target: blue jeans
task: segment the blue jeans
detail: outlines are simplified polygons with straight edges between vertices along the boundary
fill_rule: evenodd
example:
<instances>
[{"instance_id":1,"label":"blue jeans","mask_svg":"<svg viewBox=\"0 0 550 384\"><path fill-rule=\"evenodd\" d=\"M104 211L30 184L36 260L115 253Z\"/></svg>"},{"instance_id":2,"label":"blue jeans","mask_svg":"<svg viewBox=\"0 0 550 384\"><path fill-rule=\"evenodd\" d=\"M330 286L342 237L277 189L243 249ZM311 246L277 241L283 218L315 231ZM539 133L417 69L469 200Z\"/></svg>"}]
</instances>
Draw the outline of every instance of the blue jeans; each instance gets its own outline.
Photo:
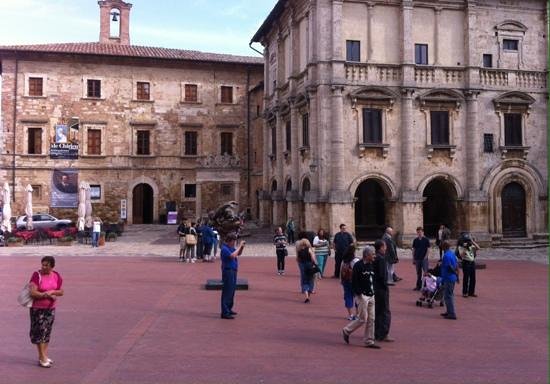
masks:
<instances>
[{"instance_id":1,"label":"blue jeans","mask_svg":"<svg viewBox=\"0 0 550 384\"><path fill-rule=\"evenodd\" d=\"M446 311L449 316L456 316L454 306L454 290L455 282L451 282L447 281L443 283L444 295L444 300L446 307Z\"/></svg>"},{"instance_id":2,"label":"blue jeans","mask_svg":"<svg viewBox=\"0 0 550 384\"><path fill-rule=\"evenodd\" d=\"M341 283L343 287L345 307L350 309L353 308L354 304L354 294L352 288L352 283L347 281L342 281Z\"/></svg>"},{"instance_id":3,"label":"blue jeans","mask_svg":"<svg viewBox=\"0 0 550 384\"><path fill-rule=\"evenodd\" d=\"M232 269L222 269L222 280L223 284L221 298L221 315L226 316L232 315L231 314L234 303L234 296L236 288L237 282L237 271Z\"/></svg>"},{"instance_id":4,"label":"blue jeans","mask_svg":"<svg viewBox=\"0 0 550 384\"><path fill-rule=\"evenodd\" d=\"M98 242L100 234L99 232L92 232L92 247L98 247Z\"/></svg>"},{"instance_id":5,"label":"blue jeans","mask_svg":"<svg viewBox=\"0 0 550 384\"><path fill-rule=\"evenodd\" d=\"M301 290L302 293L308 292L311 293L314 291L315 285L315 281L314 276L309 276L305 274L305 272L306 264L311 262L304 263L300 262L298 264L300 272L300 276Z\"/></svg>"},{"instance_id":6,"label":"blue jeans","mask_svg":"<svg viewBox=\"0 0 550 384\"><path fill-rule=\"evenodd\" d=\"M317 262L320 270L321 272L321 276L323 276L328 256L329 255L316 255Z\"/></svg>"}]
</instances>

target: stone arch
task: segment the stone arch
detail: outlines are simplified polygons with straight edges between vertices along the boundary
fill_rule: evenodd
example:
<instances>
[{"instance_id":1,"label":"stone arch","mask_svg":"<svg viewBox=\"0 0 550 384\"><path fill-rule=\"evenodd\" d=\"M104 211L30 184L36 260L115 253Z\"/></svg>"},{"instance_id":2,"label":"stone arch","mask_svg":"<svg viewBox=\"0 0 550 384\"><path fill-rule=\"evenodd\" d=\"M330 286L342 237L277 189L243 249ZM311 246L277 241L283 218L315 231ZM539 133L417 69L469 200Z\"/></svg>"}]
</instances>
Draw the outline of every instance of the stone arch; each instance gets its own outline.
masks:
<instances>
[{"instance_id":1,"label":"stone arch","mask_svg":"<svg viewBox=\"0 0 550 384\"><path fill-rule=\"evenodd\" d=\"M276 192L278 188L278 184L276 179L272 179L272 180L270 184L270 189L271 193L272 193Z\"/></svg>"},{"instance_id":2,"label":"stone arch","mask_svg":"<svg viewBox=\"0 0 550 384\"><path fill-rule=\"evenodd\" d=\"M503 229L502 224L502 202L501 198L502 192L505 186L513 182L520 184L523 188L525 192L526 216L525 220L527 236L531 236L533 233L545 231L544 224L546 207L541 203L547 199L547 195L545 185L541 174L532 166L524 161L515 159L503 162L491 170L484 179L482 185L482 189L489 195L489 210L488 214L489 228L489 233L502 234Z\"/></svg>"},{"instance_id":3,"label":"stone arch","mask_svg":"<svg viewBox=\"0 0 550 384\"><path fill-rule=\"evenodd\" d=\"M440 224L446 224L455 236L462 226L458 209L458 201L462 199L463 193L461 186L455 178L445 173L439 173L426 177L420 184L418 190L421 194L423 198L422 209L422 222L425 232L428 237L435 237Z\"/></svg>"},{"instance_id":4,"label":"stone arch","mask_svg":"<svg viewBox=\"0 0 550 384\"><path fill-rule=\"evenodd\" d=\"M418 100L422 103L459 103L464 101L464 96L462 93L452 89L444 88L434 88L426 91L417 96Z\"/></svg>"},{"instance_id":5,"label":"stone arch","mask_svg":"<svg viewBox=\"0 0 550 384\"><path fill-rule=\"evenodd\" d=\"M380 173L367 173L358 177L352 181L349 187L349 192L353 195L359 186L362 182L368 179L373 179L379 182L386 195L390 201L397 201L398 197L397 189L393 183L390 178Z\"/></svg>"},{"instance_id":6,"label":"stone arch","mask_svg":"<svg viewBox=\"0 0 550 384\"><path fill-rule=\"evenodd\" d=\"M127 197L127 220L128 224L133 224L133 192L135 187L140 184L147 184L152 188L153 192L153 222L156 222L158 219L158 205L159 189L157 184L152 178L142 175L142 176L135 178L128 184Z\"/></svg>"},{"instance_id":7,"label":"stone arch","mask_svg":"<svg viewBox=\"0 0 550 384\"><path fill-rule=\"evenodd\" d=\"M508 31L521 32L525 33L526 32L528 28L522 23L518 21L509 19L502 22L498 24L493 28L498 31L499 30Z\"/></svg>"},{"instance_id":8,"label":"stone arch","mask_svg":"<svg viewBox=\"0 0 550 384\"><path fill-rule=\"evenodd\" d=\"M433 180L437 178L444 179L449 182L454 186L457 196L457 200L462 200L464 197L464 190L461 185L455 177L451 175L446 173L441 172L437 173L431 174L423 179L419 184L416 190L422 194L428 184Z\"/></svg>"},{"instance_id":9,"label":"stone arch","mask_svg":"<svg viewBox=\"0 0 550 384\"><path fill-rule=\"evenodd\" d=\"M367 240L373 240L381 237L383 233L385 225L394 221L395 202L397 199L397 191L390 179L383 175L378 173L368 173L357 178L350 184L350 191L354 198L354 231L358 239Z\"/></svg>"}]
</instances>

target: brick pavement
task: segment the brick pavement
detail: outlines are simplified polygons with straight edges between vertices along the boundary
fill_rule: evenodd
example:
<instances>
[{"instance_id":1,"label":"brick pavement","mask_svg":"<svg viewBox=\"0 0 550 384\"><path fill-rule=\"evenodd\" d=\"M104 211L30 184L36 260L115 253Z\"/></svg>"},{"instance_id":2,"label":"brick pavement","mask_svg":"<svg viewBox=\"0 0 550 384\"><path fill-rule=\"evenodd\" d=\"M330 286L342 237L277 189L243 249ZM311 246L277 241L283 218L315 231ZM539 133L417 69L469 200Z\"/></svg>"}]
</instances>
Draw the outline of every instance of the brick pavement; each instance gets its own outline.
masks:
<instances>
[{"instance_id":1,"label":"brick pavement","mask_svg":"<svg viewBox=\"0 0 550 384\"><path fill-rule=\"evenodd\" d=\"M249 254L242 260L240 276L249 279L250 290L237 292L237 320L219 320L219 292L203 290L205 279L219 276L219 264L183 264L143 245L151 242L129 231L126 241L109 244L91 256L79 253L84 247L71 246L72 254L59 257L57 269L65 278L66 297L61 298L51 346L51 356L57 361L54 368L45 371L36 365L36 352L28 340L28 312L16 304L15 297L32 270L39 267L39 256L65 247L28 247L34 252L9 255L10 248L0 249L0 296L5 304L0 314L2 348L0 352L0 383L180 383L278 383L282 382L323 383L361 382L378 383L547 383L548 376L548 266L541 263L487 259L487 270L479 271L478 299L456 297L458 321L441 320L438 309L419 308L414 305L417 295L412 291L414 272L410 261L404 260L397 266L404 280L391 290L392 334L397 340L378 351L361 349L360 333L352 335L350 346L343 344L339 330L346 324L341 288L336 279L322 279L310 304L304 304L298 291L298 271L292 257L288 260L286 277L276 276L274 258L249 256L255 248L266 255L271 249L268 243L250 240ZM142 257L111 257L109 247L135 249L132 254L121 252L120 256L134 256L143 251ZM160 232L153 236L159 244L170 239ZM327 270L334 268L332 258ZM152 257L144 254L155 251Z\"/></svg>"}]
</instances>

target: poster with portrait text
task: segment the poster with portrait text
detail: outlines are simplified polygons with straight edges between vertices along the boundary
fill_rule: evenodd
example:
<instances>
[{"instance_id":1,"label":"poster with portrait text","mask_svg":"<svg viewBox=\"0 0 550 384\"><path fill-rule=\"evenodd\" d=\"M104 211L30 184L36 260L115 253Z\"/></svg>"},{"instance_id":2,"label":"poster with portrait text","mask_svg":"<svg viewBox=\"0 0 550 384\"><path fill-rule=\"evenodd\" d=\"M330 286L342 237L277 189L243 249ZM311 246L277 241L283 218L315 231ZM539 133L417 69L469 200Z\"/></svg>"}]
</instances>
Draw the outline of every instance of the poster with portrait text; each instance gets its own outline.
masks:
<instances>
[{"instance_id":1,"label":"poster with portrait text","mask_svg":"<svg viewBox=\"0 0 550 384\"><path fill-rule=\"evenodd\" d=\"M58 208L78 208L78 170L72 169L59 169L53 171L52 177L51 200L51 207Z\"/></svg>"}]
</instances>

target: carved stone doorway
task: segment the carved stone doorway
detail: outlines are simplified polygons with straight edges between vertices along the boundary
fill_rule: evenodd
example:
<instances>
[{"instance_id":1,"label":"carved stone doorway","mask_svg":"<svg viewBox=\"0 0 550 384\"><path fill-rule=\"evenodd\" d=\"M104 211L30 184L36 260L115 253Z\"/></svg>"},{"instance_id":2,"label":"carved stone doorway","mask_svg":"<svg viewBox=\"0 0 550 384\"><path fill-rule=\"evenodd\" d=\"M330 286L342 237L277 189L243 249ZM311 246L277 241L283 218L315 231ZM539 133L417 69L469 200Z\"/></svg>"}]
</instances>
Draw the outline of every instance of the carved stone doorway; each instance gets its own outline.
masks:
<instances>
[{"instance_id":1,"label":"carved stone doorway","mask_svg":"<svg viewBox=\"0 0 550 384\"><path fill-rule=\"evenodd\" d=\"M142 183L135 186L133 190L132 209L133 207L133 224L153 224L153 189L150 185L145 183Z\"/></svg>"}]
</instances>

